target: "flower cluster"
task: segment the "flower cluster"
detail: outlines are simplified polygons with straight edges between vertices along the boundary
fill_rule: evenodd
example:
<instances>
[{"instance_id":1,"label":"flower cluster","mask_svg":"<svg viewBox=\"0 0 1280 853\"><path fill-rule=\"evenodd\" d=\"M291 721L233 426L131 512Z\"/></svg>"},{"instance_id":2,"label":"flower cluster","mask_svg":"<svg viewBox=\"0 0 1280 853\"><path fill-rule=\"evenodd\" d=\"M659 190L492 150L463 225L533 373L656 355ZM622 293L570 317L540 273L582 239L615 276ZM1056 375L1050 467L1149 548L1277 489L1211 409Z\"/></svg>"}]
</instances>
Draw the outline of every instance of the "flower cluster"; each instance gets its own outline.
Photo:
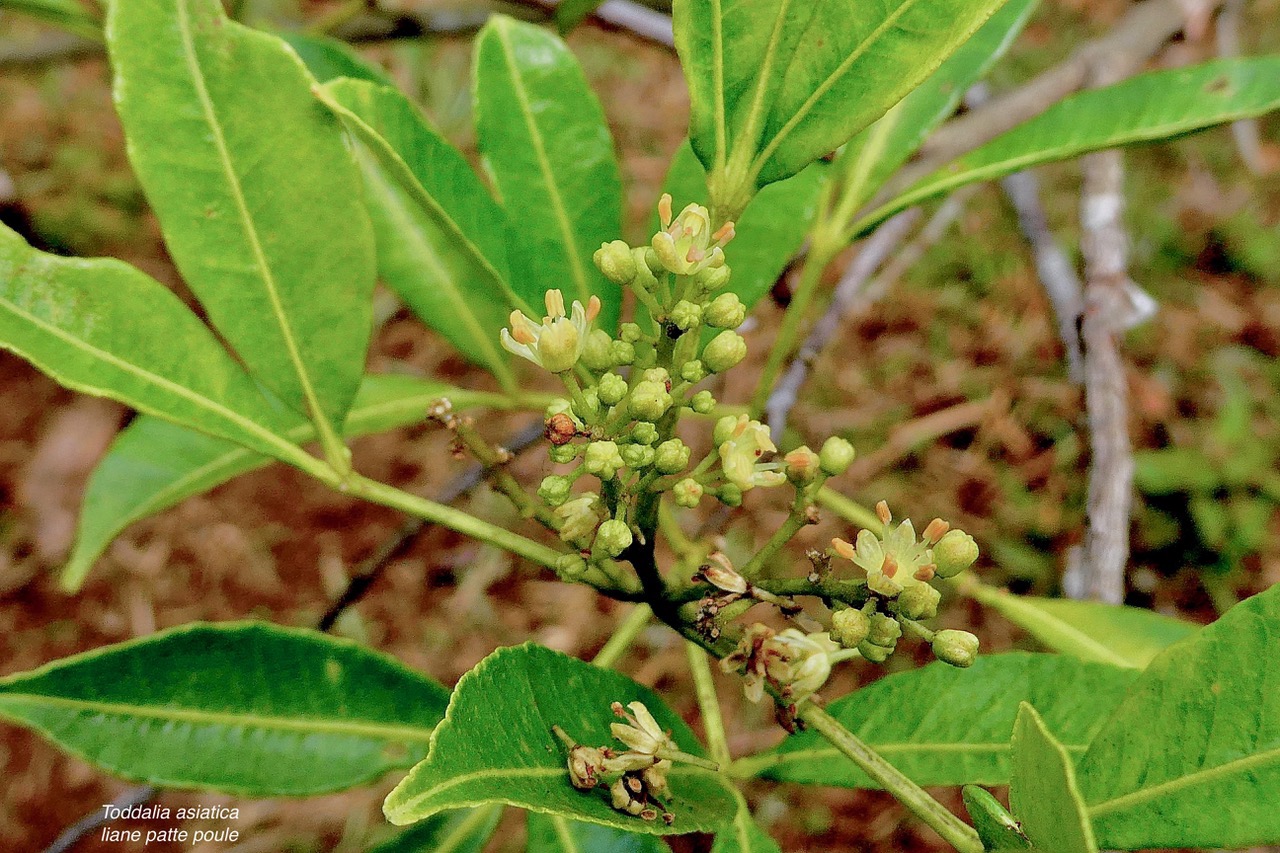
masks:
<instances>
[{"instance_id":1,"label":"flower cluster","mask_svg":"<svg viewBox=\"0 0 1280 853\"><path fill-rule=\"evenodd\" d=\"M822 632L806 634L796 629L788 629L778 632L759 622L745 629L736 651L720 660L724 672L737 672L743 676L746 695L753 702L760 702L767 686L774 690L785 703L795 705L812 695L826 683L831 671L831 656L841 647Z\"/></svg>"}]
</instances>

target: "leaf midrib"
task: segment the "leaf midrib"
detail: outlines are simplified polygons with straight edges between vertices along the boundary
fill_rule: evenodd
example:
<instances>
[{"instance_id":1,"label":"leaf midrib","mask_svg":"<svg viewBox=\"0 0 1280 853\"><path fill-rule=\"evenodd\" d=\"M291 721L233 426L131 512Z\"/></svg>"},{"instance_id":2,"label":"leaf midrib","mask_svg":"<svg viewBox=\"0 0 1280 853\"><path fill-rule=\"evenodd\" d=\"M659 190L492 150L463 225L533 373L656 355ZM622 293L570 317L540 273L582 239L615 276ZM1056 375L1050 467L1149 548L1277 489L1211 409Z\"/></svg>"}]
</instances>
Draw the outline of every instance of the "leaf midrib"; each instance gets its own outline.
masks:
<instances>
[{"instance_id":1,"label":"leaf midrib","mask_svg":"<svg viewBox=\"0 0 1280 853\"><path fill-rule=\"evenodd\" d=\"M933 754L937 753L950 754L992 754L1009 753L1011 750L1009 742L978 743L888 743L867 741L881 755L909 755L922 753ZM799 750L777 754L777 761L770 767L803 761L840 757L843 754L833 747L823 747L809 750ZM1088 744L1063 744L1065 750L1076 753L1084 753Z\"/></svg>"},{"instance_id":2,"label":"leaf midrib","mask_svg":"<svg viewBox=\"0 0 1280 853\"><path fill-rule=\"evenodd\" d=\"M371 722L357 722L299 717L270 717L252 713L218 712L189 708L156 708L119 702L74 699L30 693L7 692L0 689L0 707L22 705L101 713L126 717L219 726L306 733L322 733L364 737L386 741L428 743L433 729Z\"/></svg>"},{"instance_id":3,"label":"leaf midrib","mask_svg":"<svg viewBox=\"0 0 1280 853\"><path fill-rule=\"evenodd\" d=\"M1280 763L1280 745L1270 749L1220 764L1208 769L1187 774L1149 787L1141 788L1126 794L1096 803L1087 807L1091 818L1103 815L1154 799L1223 776L1274 760Z\"/></svg>"}]
</instances>

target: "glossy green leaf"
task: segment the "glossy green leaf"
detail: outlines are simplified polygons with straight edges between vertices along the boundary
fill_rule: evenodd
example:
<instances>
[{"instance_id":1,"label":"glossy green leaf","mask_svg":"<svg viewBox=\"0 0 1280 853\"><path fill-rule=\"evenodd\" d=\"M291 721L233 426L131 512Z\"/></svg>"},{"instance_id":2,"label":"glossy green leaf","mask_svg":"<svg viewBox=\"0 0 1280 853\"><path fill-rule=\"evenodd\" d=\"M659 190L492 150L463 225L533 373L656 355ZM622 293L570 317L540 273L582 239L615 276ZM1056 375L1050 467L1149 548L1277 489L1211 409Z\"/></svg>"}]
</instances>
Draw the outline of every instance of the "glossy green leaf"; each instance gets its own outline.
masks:
<instances>
[{"instance_id":1,"label":"glossy green leaf","mask_svg":"<svg viewBox=\"0 0 1280 853\"><path fill-rule=\"evenodd\" d=\"M301 795L342 789L373 780L387 771L411 765L426 753L431 730L443 715L449 691L382 654L312 631L288 629L259 622L189 625L60 660L36 670L0 679L0 716L40 732L66 750L114 774L167 787L197 787L256 796Z\"/></svg>"},{"instance_id":2,"label":"glossy green leaf","mask_svg":"<svg viewBox=\"0 0 1280 853\"><path fill-rule=\"evenodd\" d=\"M46 23L95 41L101 42L103 38L102 27L100 22L88 14L84 6L74 0L0 0L0 12L9 11L29 16Z\"/></svg>"},{"instance_id":3,"label":"glossy green leaf","mask_svg":"<svg viewBox=\"0 0 1280 853\"><path fill-rule=\"evenodd\" d=\"M736 805L732 789L719 773L678 763L669 774L673 823L645 820L618 812L609 805L605 788L583 792L572 787L567 770L565 749L551 730L557 724L579 743L597 745L615 744L608 725L616 721L609 709L612 702L642 701L684 752L704 754L688 726L651 691L625 677L534 644L498 649L469 672L457 683L446 718L433 735L430 754L393 790L384 803L384 813L393 824L407 824L447 809L497 802L634 832L660 834L714 831L731 819Z\"/></svg>"},{"instance_id":4,"label":"glossy green leaf","mask_svg":"<svg viewBox=\"0 0 1280 853\"><path fill-rule=\"evenodd\" d=\"M1143 609L1092 602L1018 596L986 586L976 586L969 591L974 598L998 611L1008 619L1026 630L1049 649L1085 660L1141 669L1166 648L1192 635L1199 629L1197 625Z\"/></svg>"},{"instance_id":5,"label":"glossy green leaf","mask_svg":"<svg viewBox=\"0 0 1280 853\"><path fill-rule=\"evenodd\" d=\"M587 84L577 60L560 39L547 30L503 16L493 16L482 30L475 45L474 100L477 141L513 226L511 237L517 291L532 305L539 306L550 281L569 297L585 304L591 295L598 295L603 303L599 324L607 330L616 325L620 307L620 290L596 269L591 256L603 243L621 236L621 180L611 137L599 102Z\"/></svg>"},{"instance_id":6,"label":"glossy green leaf","mask_svg":"<svg viewBox=\"0 0 1280 853\"><path fill-rule=\"evenodd\" d=\"M738 806L732 824L716 834L711 853L781 853L779 846L757 823L751 813L745 798L738 794Z\"/></svg>"},{"instance_id":7,"label":"glossy green leaf","mask_svg":"<svg viewBox=\"0 0 1280 853\"><path fill-rule=\"evenodd\" d=\"M970 818L986 850L995 851L1030 849L1030 843L1017 821L989 791L975 785L965 785L962 790L962 798Z\"/></svg>"},{"instance_id":8,"label":"glossy green leaf","mask_svg":"<svg viewBox=\"0 0 1280 853\"><path fill-rule=\"evenodd\" d=\"M561 33L566 33L577 26L594 12L601 4L602 0L564 0L555 7L554 15L557 27Z\"/></svg>"},{"instance_id":9,"label":"glossy green leaf","mask_svg":"<svg viewBox=\"0 0 1280 853\"><path fill-rule=\"evenodd\" d=\"M111 259L63 258L34 250L17 234L0 224L0 348L9 349L72 390L114 399L140 410L189 425L280 458L294 459L300 452L279 435L289 421L286 413L276 412L202 322L167 288L125 263Z\"/></svg>"},{"instance_id":10,"label":"glossy green leaf","mask_svg":"<svg viewBox=\"0 0 1280 853\"><path fill-rule=\"evenodd\" d=\"M1013 758L1010 791L1011 809L1020 821L1023 831L1034 847L1046 853L1097 853L1097 844L1078 789L1071 755L1050 732L1034 707L1024 702L1020 707L1012 737Z\"/></svg>"},{"instance_id":11,"label":"glossy green leaf","mask_svg":"<svg viewBox=\"0 0 1280 853\"><path fill-rule=\"evenodd\" d=\"M514 377L498 338L513 305L524 307L507 284L506 217L490 197L462 155L427 125L419 111L397 90L363 81L339 79L322 86L317 94L349 125L363 150L360 157L377 239L379 273L424 322L441 333L469 359L489 369L508 387L515 387Z\"/></svg>"},{"instance_id":12,"label":"glossy green leaf","mask_svg":"<svg viewBox=\"0 0 1280 853\"><path fill-rule=\"evenodd\" d=\"M971 668L959 669L937 662L917 670L891 675L836 701L827 709L838 721L920 785L1003 784L1009 781L1009 742L1019 702L1031 702L1040 708L1072 754L1081 754L1121 699L1136 674L1131 670L1054 655L1013 653L980 656ZM873 782L815 732L803 732L787 739L774 752L742 763L763 765L763 775L777 780L856 787L875 787Z\"/></svg>"},{"instance_id":13,"label":"glossy green leaf","mask_svg":"<svg viewBox=\"0 0 1280 853\"><path fill-rule=\"evenodd\" d=\"M1216 125L1259 115L1280 108L1280 56L1219 60L1185 68L1147 73L1111 86L1078 93L919 181L901 195L859 220L853 231L862 234L899 211L931 197L977 181L992 180L1046 162L1068 159L1091 151L1174 137Z\"/></svg>"},{"instance_id":14,"label":"glossy green leaf","mask_svg":"<svg viewBox=\"0 0 1280 853\"><path fill-rule=\"evenodd\" d=\"M271 459L244 447L161 419L143 415L135 419L114 441L91 475L85 493L74 547L60 581L68 592L78 589L92 566L114 538L130 524L169 508L190 496L203 493L243 473L268 465ZM508 397L452 387L442 383L400 375L367 375L346 421L345 436L354 437L422 421L428 405L444 396L459 410L482 406L504 409L513 405ZM314 424L298 419L283 434L288 441L301 445L315 439Z\"/></svg>"},{"instance_id":15,"label":"glossy green leaf","mask_svg":"<svg viewBox=\"0 0 1280 853\"><path fill-rule=\"evenodd\" d=\"M282 32L278 35L297 53L309 72L318 82L323 83L342 77L364 80L386 86L395 86L388 74L345 42L330 37L301 32Z\"/></svg>"},{"instance_id":16,"label":"glossy green leaf","mask_svg":"<svg viewBox=\"0 0 1280 853\"><path fill-rule=\"evenodd\" d=\"M158 219L175 262L215 325L256 377L296 410L319 422L326 448L334 453L342 421L359 385L371 329L371 297L374 280L374 238L362 203L358 171L343 142L338 121L317 105L309 90L315 84L296 54L279 38L244 27L226 18L220 0L113 0L108 7L107 40L114 76L114 99L125 131L130 159Z\"/></svg>"},{"instance_id":17,"label":"glossy green leaf","mask_svg":"<svg viewBox=\"0 0 1280 853\"><path fill-rule=\"evenodd\" d=\"M487 843L494 833L504 809L499 804L439 813L401 832L396 836L370 850L369 853L483 853Z\"/></svg>"},{"instance_id":18,"label":"glossy green leaf","mask_svg":"<svg viewBox=\"0 0 1280 853\"><path fill-rule=\"evenodd\" d=\"M910 159L931 131L953 113L970 87L985 75L1019 35L1038 5L1039 0L1010 0L923 82L879 119L856 136L842 150L834 167L848 175L842 194L850 197L849 210L855 210L869 199L894 172Z\"/></svg>"},{"instance_id":19,"label":"glossy green leaf","mask_svg":"<svg viewBox=\"0 0 1280 853\"><path fill-rule=\"evenodd\" d=\"M732 275L727 290L736 293L750 309L770 291L800 248L815 214L822 185L829 171L828 165L820 162L791 178L764 188L751 202L735 224L736 235L724 250ZM708 196L705 172L689 145L685 144L676 151L664 182L664 191L672 194L676 211L689 203L708 204Z\"/></svg>"},{"instance_id":20,"label":"glossy green leaf","mask_svg":"<svg viewBox=\"0 0 1280 853\"><path fill-rule=\"evenodd\" d=\"M614 827L574 821L560 815L529 812L527 821L528 833L527 853L667 853L669 849L658 836L625 832Z\"/></svg>"},{"instance_id":21,"label":"glossy green leaf","mask_svg":"<svg viewBox=\"0 0 1280 853\"><path fill-rule=\"evenodd\" d=\"M1280 812L1274 804L1280 785L1280 585L1244 601L1191 638L1168 649L1151 662L1089 748L1077 767L1080 784L1101 847L1128 849L1155 847L1241 848L1280 843Z\"/></svg>"}]
</instances>

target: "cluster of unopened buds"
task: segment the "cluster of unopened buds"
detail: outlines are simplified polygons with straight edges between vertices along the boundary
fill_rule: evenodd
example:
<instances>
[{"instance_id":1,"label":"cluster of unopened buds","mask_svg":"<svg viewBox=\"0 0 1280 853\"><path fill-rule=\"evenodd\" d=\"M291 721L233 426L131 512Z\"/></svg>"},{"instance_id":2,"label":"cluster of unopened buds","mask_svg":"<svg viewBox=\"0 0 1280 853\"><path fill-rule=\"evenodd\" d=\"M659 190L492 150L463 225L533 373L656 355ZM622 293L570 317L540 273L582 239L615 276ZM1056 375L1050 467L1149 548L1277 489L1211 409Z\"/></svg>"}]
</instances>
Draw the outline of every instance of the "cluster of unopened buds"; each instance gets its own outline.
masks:
<instances>
[{"instance_id":1,"label":"cluster of unopened buds","mask_svg":"<svg viewBox=\"0 0 1280 853\"><path fill-rule=\"evenodd\" d=\"M617 810L649 821L660 817L670 826L675 818L664 804L671 796L667 775L674 762L686 763L712 770L719 769L715 763L680 751L668 732L663 730L643 703L634 700L625 707L617 701L611 705L612 712L626 722L610 724L612 736L628 747L623 751L607 745L596 747L580 745L558 726L553 729L568 750L567 762L571 784L580 790L589 791L601 787L608 789L611 806Z\"/></svg>"}]
</instances>

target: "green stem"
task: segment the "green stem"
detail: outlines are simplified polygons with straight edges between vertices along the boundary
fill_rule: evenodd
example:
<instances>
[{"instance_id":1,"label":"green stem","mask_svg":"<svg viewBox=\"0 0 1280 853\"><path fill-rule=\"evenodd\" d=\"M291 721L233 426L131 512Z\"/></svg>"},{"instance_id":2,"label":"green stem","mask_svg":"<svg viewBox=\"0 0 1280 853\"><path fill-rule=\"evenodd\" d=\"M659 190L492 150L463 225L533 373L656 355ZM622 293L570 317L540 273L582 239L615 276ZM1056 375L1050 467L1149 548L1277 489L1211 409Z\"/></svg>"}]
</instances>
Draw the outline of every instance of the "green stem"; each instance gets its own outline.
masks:
<instances>
[{"instance_id":1,"label":"green stem","mask_svg":"<svg viewBox=\"0 0 1280 853\"><path fill-rule=\"evenodd\" d=\"M797 495L789 515L780 528L775 532L761 549L740 569L740 573L749 580L756 578L767 561L777 554L807 523L808 502L802 489Z\"/></svg>"},{"instance_id":2,"label":"green stem","mask_svg":"<svg viewBox=\"0 0 1280 853\"><path fill-rule=\"evenodd\" d=\"M845 520L866 529L879 530L884 526L873 511L824 485L818 492L816 498L818 504L831 510Z\"/></svg>"},{"instance_id":3,"label":"green stem","mask_svg":"<svg viewBox=\"0 0 1280 853\"><path fill-rule=\"evenodd\" d=\"M686 653L694 683L696 696L704 725L709 751L721 769L729 767L731 758L717 693L707 654L702 648L692 642L686 642Z\"/></svg>"},{"instance_id":4,"label":"green stem","mask_svg":"<svg viewBox=\"0 0 1280 853\"><path fill-rule=\"evenodd\" d=\"M592 660L593 664L602 668L611 668L627 649L637 636L651 621L654 612L647 604L642 603L636 606L622 621L609 639Z\"/></svg>"},{"instance_id":5,"label":"green stem","mask_svg":"<svg viewBox=\"0 0 1280 853\"><path fill-rule=\"evenodd\" d=\"M797 715L813 728L909 810L937 832L960 853L983 853L984 847L975 831L948 810L919 786L839 723L836 719L814 704L806 702Z\"/></svg>"}]
</instances>

